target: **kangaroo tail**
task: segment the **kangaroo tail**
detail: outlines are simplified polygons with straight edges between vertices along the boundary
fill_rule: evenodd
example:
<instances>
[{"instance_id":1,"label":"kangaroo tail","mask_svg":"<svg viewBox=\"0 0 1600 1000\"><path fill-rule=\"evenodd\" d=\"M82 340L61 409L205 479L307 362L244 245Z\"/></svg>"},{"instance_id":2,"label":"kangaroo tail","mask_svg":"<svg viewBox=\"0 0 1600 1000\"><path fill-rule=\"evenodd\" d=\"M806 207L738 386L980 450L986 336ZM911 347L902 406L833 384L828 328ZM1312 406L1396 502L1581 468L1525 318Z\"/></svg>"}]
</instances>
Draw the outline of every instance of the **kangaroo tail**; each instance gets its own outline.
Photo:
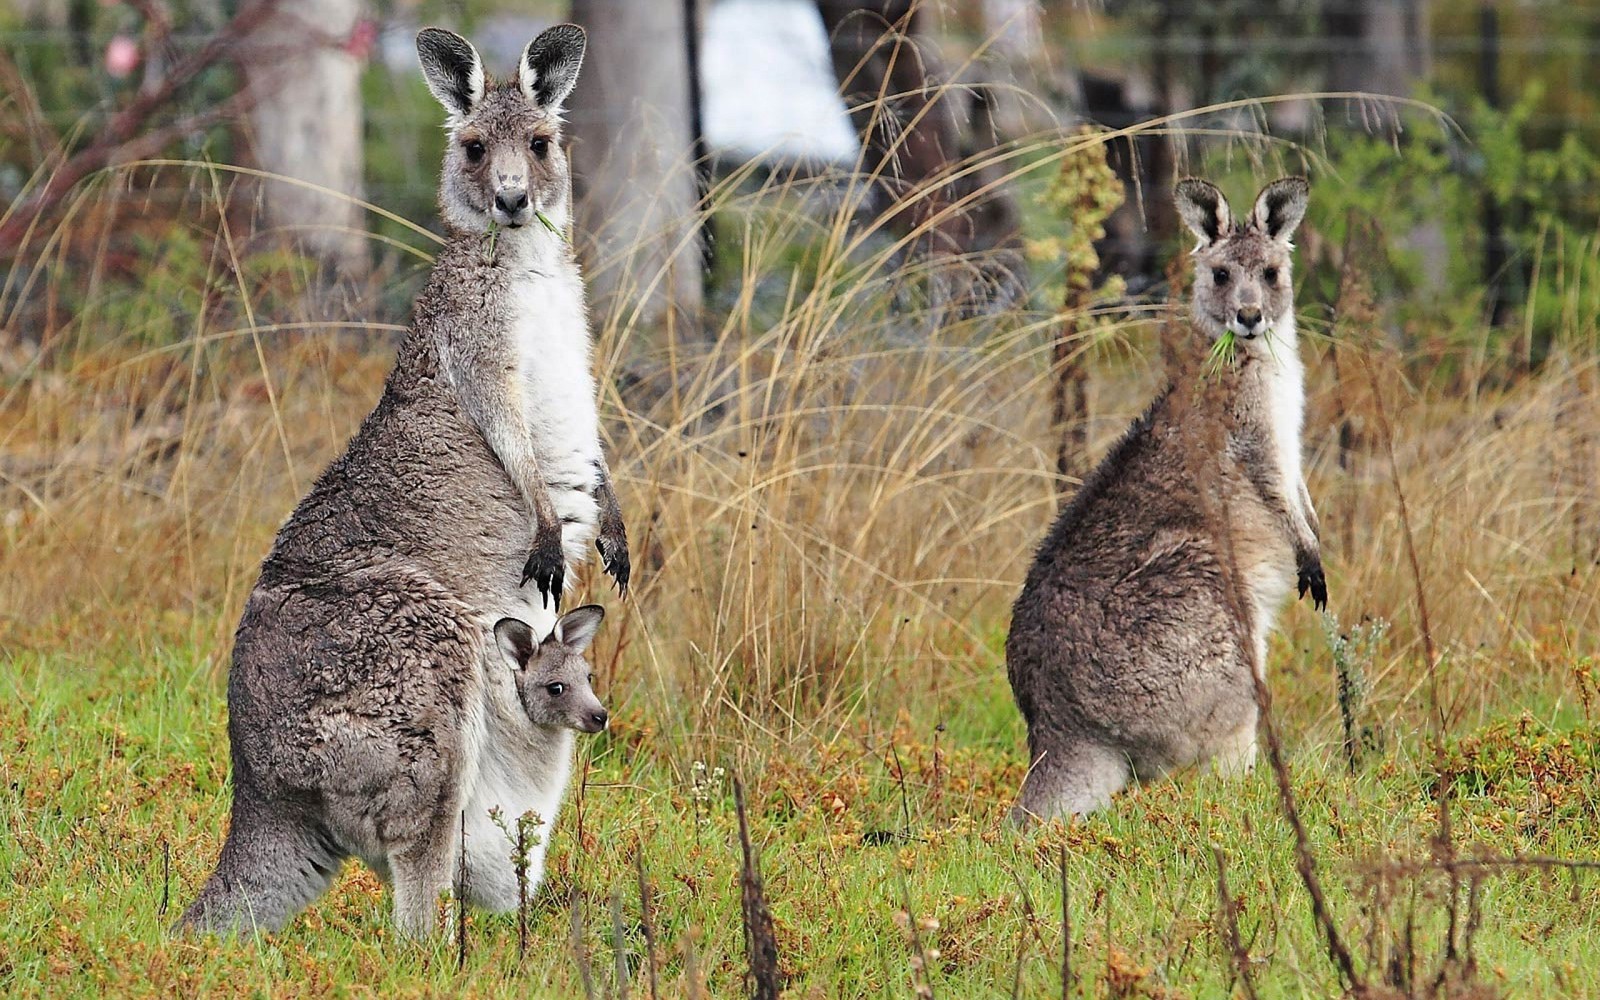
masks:
<instances>
[{"instance_id":1,"label":"kangaroo tail","mask_svg":"<svg viewBox=\"0 0 1600 1000\"><path fill-rule=\"evenodd\" d=\"M198 896L179 921L174 931L227 934L277 931L329 888L345 856L316 826L281 808L243 805L236 800L230 829L215 869Z\"/></svg>"}]
</instances>

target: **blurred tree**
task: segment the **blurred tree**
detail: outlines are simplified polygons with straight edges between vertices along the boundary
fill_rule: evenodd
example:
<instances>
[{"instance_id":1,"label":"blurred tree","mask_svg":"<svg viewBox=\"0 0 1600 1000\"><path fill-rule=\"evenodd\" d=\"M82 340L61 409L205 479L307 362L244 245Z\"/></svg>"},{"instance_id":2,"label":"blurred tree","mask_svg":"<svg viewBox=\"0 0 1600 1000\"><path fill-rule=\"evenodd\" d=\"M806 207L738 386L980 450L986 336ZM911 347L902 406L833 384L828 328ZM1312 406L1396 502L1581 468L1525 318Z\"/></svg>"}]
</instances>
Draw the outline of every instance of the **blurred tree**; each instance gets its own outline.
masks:
<instances>
[{"instance_id":1,"label":"blurred tree","mask_svg":"<svg viewBox=\"0 0 1600 1000\"><path fill-rule=\"evenodd\" d=\"M338 195L361 197L363 169L362 114L359 85L364 45L370 44L370 25L360 19L360 0L277 0L273 13L243 40L236 57L247 88L254 97L248 118L249 146L260 169L337 192L331 195L296 184L268 181L262 187L262 221L300 248L316 256L340 274L361 277L370 268L363 209Z\"/></svg>"},{"instance_id":2,"label":"blurred tree","mask_svg":"<svg viewBox=\"0 0 1600 1000\"><path fill-rule=\"evenodd\" d=\"M964 89L945 85L935 47L921 37L926 13L920 0L816 0L829 36L832 62L866 153L863 170L875 174L890 205L884 225L902 238L915 234L913 253L969 257L976 267L965 272L970 278L949 295L960 312L981 311L1022 298L1025 276L1020 254L1020 216L1009 194L997 182L1003 169L991 163L968 172L958 169L962 161L993 141L986 107L981 100L972 108L963 105ZM965 144L960 124L964 118L971 128Z\"/></svg>"},{"instance_id":3,"label":"blurred tree","mask_svg":"<svg viewBox=\"0 0 1600 1000\"><path fill-rule=\"evenodd\" d=\"M590 33L582 83L574 92L570 117L579 232L591 241L587 273L591 294L603 310L620 296L626 305L620 316L644 330L679 316L696 316L702 304L701 259L697 238L698 192L689 154L693 143L687 57L687 6L680 0L572 0L572 19Z\"/></svg>"},{"instance_id":4,"label":"blurred tree","mask_svg":"<svg viewBox=\"0 0 1600 1000\"><path fill-rule=\"evenodd\" d=\"M1360 91L1395 96L1409 96L1416 84L1427 76L1429 69L1428 0L1322 0L1322 20L1330 43L1331 57L1328 63L1328 87L1338 91ZM1391 127L1397 123L1397 116L1390 110L1383 116Z\"/></svg>"}]
</instances>

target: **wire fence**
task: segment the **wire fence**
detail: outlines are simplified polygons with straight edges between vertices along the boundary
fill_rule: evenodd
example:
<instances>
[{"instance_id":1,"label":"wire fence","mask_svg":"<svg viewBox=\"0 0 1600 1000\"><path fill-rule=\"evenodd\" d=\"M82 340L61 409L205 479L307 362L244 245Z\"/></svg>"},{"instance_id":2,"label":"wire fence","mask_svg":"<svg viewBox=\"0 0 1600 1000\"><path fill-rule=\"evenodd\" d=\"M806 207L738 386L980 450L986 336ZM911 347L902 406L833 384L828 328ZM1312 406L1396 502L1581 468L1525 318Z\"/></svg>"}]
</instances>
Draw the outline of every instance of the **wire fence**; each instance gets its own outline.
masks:
<instances>
[{"instance_id":1,"label":"wire fence","mask_svg":"<svg viewBox=\"0 0 1600 1000\"><path fill-rule=\"evenodd\" d=\"M1119 127L1188 108L1273 94L1349 89L1402 89L1458 118L1481 106L1507 108L1525 102L1520 123L1530 141L1551 149L1572 138L1600 150L1600 8L1435 2L1433 23L1390 34L1347 30L1386 4L1324 2L1310 14L1297 6L1261 0L1207 16L1179 4L1114 4L1105 9L1046 3L1032 48L1001 47L955 3L942 4L923 43L940 55L953 83L1013 88L1026 95L1032 112L1019 127L1033 129L1087 119ZM117 79L108 68L113 43L135 30L129 18L98 16L86 26L30 26L0 32L0 52L31 96L12 94L0 136L0 201L16 199L53 138L92 135L117 108L151 85L152 74L210 37L205 31L179 30L163 37L165 49ZM362 82L366 198L409 218L431 223L442 135L439 110L420 82L411 41L416 25L396 16L366 25L371 32ZM1314 139L1313 130L1372 128L1361 108L1330 105L1309 113L1289 105L1233 116L1226 128L1264 127L1285 139ZM237 128L220 127L180 138L178 154L249 162ZM530 37L561 12L552 9L543 15L505 14L479 20L501 48L510 35ZM181 102L195 109L215 102L237 83L225 65L186 90ZM1178 144L1188 153L1214 142L1200 127ZM168 197L178 206L190 191L146 191L146 205ZM742 6L801 4L806 0L738 0ZM756 47L743 47L726 58L763 59ZM1132 258L1144 250L1112 248Z\"/></svg>"},{"instance_id":2,"label":"wire fence","mask_svg":"<svg viewBox=\"0 0 1600 1000\"><path fill-rule=\"evenodd\" d=\"M1266 0L1228 6L1228 15L1190 23L1164 5L1120 16L1089 10L1061 18L1050 4L1036 48L1022 57L990 55L978 71L985 82L1019 86L1061 121L1080 118L1125 120L1164 111L1278 93L1379 87L1397 76L1407 76L1408 92L1458 114L1477 98L1500 104L1515 101L1532 85L1543 92L1525 118L1550 143L1569 133L1600 147L1600 9L1565 4L1558 14L1516 7L1503 16L1492 5L1446 4L1452 15L1422 38L1338 37L1326 31L1331 17L1369 13L1376 4L1324 2L1314 18ZM18 77L39 87L38 120L60 136L94 122L141 85L141 78L113 79L104 72L109 45L128 32L127 22L100 16L89 27L27 26L0 31L0 49L14 63ZM378 23L364 82L365 126L370 144L412 147L406 156L383 148L383 169L369 172L369 192L410 202L431 197L438 144L437 112L420 86L409 44L414 25L394 20ZM961 23L948 2L933 42L955 65L989 43L982 30ZM1129 108L1095 107L1079 76L1114 80L1128 96ZM165 41L175 51L198 46L208 32L176 30ZM492 27L497 36L525 21L531 38L542 18L499 18ZM202 104L227 82L192 92L190 102ZM0 195L13 196L10 184L0 184Z\"/></svg>"}]
</instances>

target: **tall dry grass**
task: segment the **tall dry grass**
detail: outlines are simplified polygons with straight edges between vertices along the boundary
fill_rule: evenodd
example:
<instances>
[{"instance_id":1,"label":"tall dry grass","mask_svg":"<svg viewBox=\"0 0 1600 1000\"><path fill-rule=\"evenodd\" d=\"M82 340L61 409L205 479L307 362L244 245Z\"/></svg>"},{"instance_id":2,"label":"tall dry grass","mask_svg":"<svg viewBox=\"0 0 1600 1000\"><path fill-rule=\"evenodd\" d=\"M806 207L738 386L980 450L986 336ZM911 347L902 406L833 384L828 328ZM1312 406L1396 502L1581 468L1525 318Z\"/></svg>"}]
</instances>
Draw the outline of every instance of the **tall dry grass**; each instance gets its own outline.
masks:
<instances>
[{"instance_id":1,"label":"tall dry grass","mask_svg":"<svg viewBox=\"0 0 1600 1000\"><path fill-rule=\"evenodd\" d=\"M855 726L883 727L914 705L935 719L969 710L974 692L994 690L1010 602L1057 502L1049 406L1054 312L1019 308L958 320L949 305L975 271L974 261L925 259L880 230L867 176L760 174L752 167L723 180L711 193L730 292L705 321L636 328L625 292L597 317L604 432L634 543L636 591L600 646L601 677L618 701L688 759L724 753L759 761L764 741L829 740ZM233 624L276 527L375 401L400 325L382 321L381 288L329 295L295 257L245 255L259 241L230 200L225 172L207 164L131 164L101 178L28 248L0 298L0 328L46 344L39 353L12 352L0 400L0 646L71 651L117 642L139 651L180 640L205 651L220 684ZM1535 373L1510 380L1488 353L1470 383L1425 377L1437 358L1400 356L1379 333L1381 309L1338 325L1303 315L1311 399L1306 439L1312 493L1322 514L1333 608L1345 623L1371 616L1393 622L1373 673L1378 711L1397 733L1424 719L1413 579L1406 569L1379 407L1387 418L1442 658L1442 696L1452 725L1531 706L1552 710L1572 700L1571 662L1592 653L1598 613L1595 565L1576 525L1589 516L1595 422L1594 362L1579 343ZM1157 310L1099 307L1088 328L1116 349L1096 351L1090 450L1100 454L1158 381ZM1291 736L1336 730L1335 680L1313 613L1290 612L1273 671ZM953 169L992 169L1002 183L1027 182L1105 136L1043 137L994 149ZM180 199L183 226L156 227L138 195L158 188ZM112 237L128 226L166 233L130 259Z\"/></svg>"}]
</instances>

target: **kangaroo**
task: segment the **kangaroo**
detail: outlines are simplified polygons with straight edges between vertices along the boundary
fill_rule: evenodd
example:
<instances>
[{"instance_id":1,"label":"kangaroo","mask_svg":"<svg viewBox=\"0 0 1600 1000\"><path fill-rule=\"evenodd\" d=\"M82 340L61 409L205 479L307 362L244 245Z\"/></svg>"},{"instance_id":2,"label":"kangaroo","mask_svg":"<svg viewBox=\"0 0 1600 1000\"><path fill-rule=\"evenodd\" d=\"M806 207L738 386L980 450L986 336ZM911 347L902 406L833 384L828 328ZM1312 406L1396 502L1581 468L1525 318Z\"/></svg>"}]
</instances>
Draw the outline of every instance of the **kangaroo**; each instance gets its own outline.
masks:
<instances>
[{"instance_id":1,"label":"kangaroo","mask_svg":"<svg viewBox=\"0 0 1600 1000\"><path fill-rule=\"evenodd\" d=\"M582 283L569 246L539 220L564 229L570 218L568 165L560 146L560 114L582 62L583 30L563 24L528 44L510 81L492 82L472 46L454 33L425 28L417 38L425 78L450 115L440 203L450 236L423 291L380 400L341 456L327 468L279 531L237 628L227 691L233 780L232 822L215 871L180 924L197 930L277 929L325 891L345 857L359 856L393 883L396 923L410 935L428 933L437 892L450 885L466 823L470 903L502 911L516 905L514 868L492 814L553 813L549 781L565 774L570 743L549 739L529 717L505 658L494 654L494 624L504 617L546 617L552 598L559 608L567 560L581 560L591 539L621 590L630 581L626 533L600 447Z\"/></svg>"},{"instance_id":2,"label":"kangaroo","mask_svg":"<svg viewBox=\"0 0 1600 1000\"><path fill-rule=\"evenodd\" d=\"M1216 186L1186 178L1175 189L1180 216L1197 237L1189 349L1165 388L1094 470L1056 520L1036 555L1016 604L1006 646L1008 678L1027 725L1031 765L1012 815L1015 822L1091 813L1128 784L1208 761L1224 772L1244 772L1254 764L1257 718L1254 679L1265 676L1266 641L1276 613L1294 584L1320 608L1327 602L1316 518L1302 474L1300 438L1304 404L1304 374L1295 334L1290 240L1308 205L1308 184L1288 177L1261 190L1249 218L1237 222ZM1203 372L1200 361L1225 332L1233 334L1238 353L1217 371Z\"/></svg>"},{"instance_id":3,"label":"kangaroo","mask_svg":"<svg viewBox=\"0 0 1600 1000\"><path fill-rule=\"evenodd\" d=\"M530 891L542 881L543 865L554 823L569 780L575 733L599 733L607 727L609 715L592 689L593 677L584 655L603 620L604 608L589 604L565 613L541 642L530 625L516 618L502 618L494 627L498 649L513 674L520 703L533 727L532 737L518 746L525 770L533 779L538 798L527 804L538 820L537 837L529 846L527 885ZM508 910L518 905L515 873L507 884L503 867L497 865L474 873L469 869L469 890L480 897L495 896L495 909ZM504 853L514 846L515 838L504 831L488 845ZM495 878L494 884L472 887L486 878ZM516 816L502 816L502 822L515 822Z\"/></svg>"}]
</instances>

